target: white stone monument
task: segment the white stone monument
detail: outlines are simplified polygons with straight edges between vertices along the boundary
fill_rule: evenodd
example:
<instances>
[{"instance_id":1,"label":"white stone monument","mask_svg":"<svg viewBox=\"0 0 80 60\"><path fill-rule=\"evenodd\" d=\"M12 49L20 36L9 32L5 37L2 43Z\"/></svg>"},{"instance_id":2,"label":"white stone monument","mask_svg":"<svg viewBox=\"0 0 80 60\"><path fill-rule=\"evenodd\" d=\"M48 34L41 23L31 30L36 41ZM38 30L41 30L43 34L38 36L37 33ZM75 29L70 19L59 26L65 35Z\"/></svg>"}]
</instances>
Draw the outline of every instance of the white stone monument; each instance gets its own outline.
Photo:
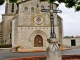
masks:
<instances>
[{"instance_id":1,"label":"white stone monument","mask_svg":"<svg viewBox=\"0 0 80 60\"><path fill-rule=\"evenodd\" d=\"M49 42L49 45L46 51L47 52L47 56L46 60L62 60L62 56L60 48L58 44L59 40L58 38L50 38L46 40Z\"/></svg>"}]
</instances>

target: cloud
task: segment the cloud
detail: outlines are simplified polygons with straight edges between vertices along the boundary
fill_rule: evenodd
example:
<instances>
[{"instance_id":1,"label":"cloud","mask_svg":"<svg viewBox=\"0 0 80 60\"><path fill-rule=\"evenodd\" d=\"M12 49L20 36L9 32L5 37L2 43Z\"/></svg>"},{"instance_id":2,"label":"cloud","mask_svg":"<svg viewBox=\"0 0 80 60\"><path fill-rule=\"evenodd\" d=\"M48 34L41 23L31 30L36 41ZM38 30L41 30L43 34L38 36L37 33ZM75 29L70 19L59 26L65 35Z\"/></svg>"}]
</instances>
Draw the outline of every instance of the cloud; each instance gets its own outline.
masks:
<instances>
[{"instance_id":1,"label":"cloud","mask_svg":"<svg viewBox=\"0 0 80 60\"><path fill-rule=\"evenodd\" d=\"M79 30L80 26L80 18L79 14L80 16L80 12L75 12L74 8L68 9L70 8L66 8L64 4L62 4L58 7L63 11L61 14L59 14L63 19L63 25L64 35L68 36L72 35L77 36L75 35L80 35L80 28Z\"/></svg>"},{"instance_id":2,"label":"cloud","mask_svg":"<svg viewBox=\"0 0 80 60\"><path fill-rule=\"evenodd\" d=\"M0 23L2 20L2 15L1 14L4 14L5 12L5 4L1 5L0 8Z\"/></svg>"}]
</instances>

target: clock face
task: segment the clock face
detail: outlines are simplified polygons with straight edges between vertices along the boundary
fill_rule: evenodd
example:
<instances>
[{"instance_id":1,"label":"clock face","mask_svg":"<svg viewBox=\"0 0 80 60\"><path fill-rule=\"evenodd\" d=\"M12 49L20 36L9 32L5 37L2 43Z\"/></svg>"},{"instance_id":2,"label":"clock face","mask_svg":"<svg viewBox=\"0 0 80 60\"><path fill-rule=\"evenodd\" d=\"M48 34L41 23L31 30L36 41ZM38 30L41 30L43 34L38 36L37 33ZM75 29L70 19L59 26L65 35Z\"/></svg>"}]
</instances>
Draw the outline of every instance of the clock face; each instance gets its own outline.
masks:
<instances>
[{"instance_id":1,"label":"clock face","mask_svg":"<svg viewBox=\"0 0 80 60\"><path fill-rule=\"evenodd\" d=\"M43 18L39 17L38 17L34 19L34 22L39 25L42 24L43 20Z\"/></svg>"}]
</instances>

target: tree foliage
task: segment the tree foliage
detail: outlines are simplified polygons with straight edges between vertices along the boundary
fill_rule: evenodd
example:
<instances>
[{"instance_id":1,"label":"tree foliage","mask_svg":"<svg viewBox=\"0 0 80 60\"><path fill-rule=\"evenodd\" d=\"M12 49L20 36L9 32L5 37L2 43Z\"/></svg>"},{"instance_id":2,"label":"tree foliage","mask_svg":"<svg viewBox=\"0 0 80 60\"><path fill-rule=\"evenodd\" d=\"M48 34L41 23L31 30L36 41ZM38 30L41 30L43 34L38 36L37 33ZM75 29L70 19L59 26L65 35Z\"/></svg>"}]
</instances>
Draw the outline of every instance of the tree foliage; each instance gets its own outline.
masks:
<instances>
[{"instance_id":1,"label":"tree foliage","mask_svg":"<svg viewBox=\"0 0 80 60\"><path fill-rule=\"evenodd\" d=\"M19 0L9 0L10 3L15 3ZM2 4L7 0L0 0L0 5L4 5Z\"/></svg>"},{"instance_id":2,"label":"tree foliage","mask_svg":"<svg viewBox=\"0 0 80 60\"><path fill-rule=\"evenodd\" d=\"M2 5L5 1L6 0L0 0L0 5Z\"/></svg>"},{"instance_id":3,"label":"tree foliage","mask_svg":"<svg viewBox=\"0 0 80 60\"><path fill-rule=\"evenodd\" d=\"M9 2L14 3L15 3L19 0L9 0Z\"/></svg>"},{"instance_id":4,"label":"tree foliage","mask_svg":"<svg viewBox=\"0 0 80 60\"><path fill-rule=\"evenodd\" d=\"M71 8L74 7L75 9L75 11L80 11L80 1L78 0L39 0L40 2L47 1L49 3L58 1L56 2L60 3L58 4L65 3L65 5L67 8ZM19 0L9 0L10 3L15 3ZM6 0L0 0L0 5L2 5L5 1Z\"/></svg>"},{"instance_id":5,"label":"tree foliage","mask_svg":"<svg viewBox=\"0 0 80 60\"><path fill-rule=\"evenodd\" d=\"M58 2L59 4L64 3L66 4L64 5L68 8L73 8L74 6L75 10L76 11L80 11L80 1L76 0L40 0L41 2L44 1L48 1L48 3L54 2Z\"/></svg>"}]
</instances>

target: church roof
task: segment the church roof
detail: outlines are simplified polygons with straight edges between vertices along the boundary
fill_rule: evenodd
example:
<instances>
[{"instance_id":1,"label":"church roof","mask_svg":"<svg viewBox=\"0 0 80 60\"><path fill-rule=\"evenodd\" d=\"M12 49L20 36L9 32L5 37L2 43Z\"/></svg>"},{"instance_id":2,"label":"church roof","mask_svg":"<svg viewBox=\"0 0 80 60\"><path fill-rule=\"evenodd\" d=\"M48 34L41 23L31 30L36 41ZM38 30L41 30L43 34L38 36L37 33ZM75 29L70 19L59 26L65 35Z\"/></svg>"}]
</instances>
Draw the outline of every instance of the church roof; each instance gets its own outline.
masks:
<instances>
[{"instance_id":1,"label":"church roof","mask_svg":"<svg viewBox=\"0 0 80 60\"><path fill-rule=\"evenodd\" d=\"M27 1L31 1L29 0L24 0L26 1L19 2L18 5Z\"/></svg>"},{"instance_id":2,"label":"church roof","mask_svg":"<svg viewBox=\"0 0 80 60\"><path fill-rule=\"evenodd\" d=\"M25 1L24 1L17 3L18 5L27 1L29 1L31 0L27 0ZM56 3L53 4L57 5L57 7L60 5Z\"/></svg>"},{"instance_id":3,"label":"church roof","mask_svg":"<svg viewBox=\"0 0 80 60\"><path fill-rule=\"evenodd\" d=\"M63 20L58 14L57 17Z\"/></svg>"},{"instance_id":4,"label":"church roof","mask_svg":"<svg viewBox=\"0 0 80 60\"><path fill-rule=\"evenodd\" d=\"M58 8L59 4L56 3L53 4L57 5Z\"/></svg>"}]
</instances>

